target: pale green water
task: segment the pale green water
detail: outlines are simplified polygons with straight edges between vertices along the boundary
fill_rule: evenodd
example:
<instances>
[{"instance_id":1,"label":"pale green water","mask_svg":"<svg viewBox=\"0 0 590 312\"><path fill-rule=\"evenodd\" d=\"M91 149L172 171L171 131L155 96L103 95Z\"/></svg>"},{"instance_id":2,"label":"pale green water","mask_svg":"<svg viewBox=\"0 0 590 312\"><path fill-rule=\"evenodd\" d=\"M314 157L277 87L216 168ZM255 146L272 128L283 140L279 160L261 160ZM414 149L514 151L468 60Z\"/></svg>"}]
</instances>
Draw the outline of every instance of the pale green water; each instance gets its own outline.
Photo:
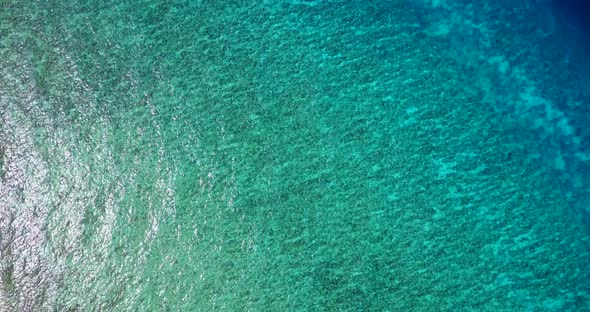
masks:
<instances>
[{"instance_id":1,"label":"pale green water","mask_svg":"<svg viewBox=\"0 0 590 312\"><path fill-rule=\"evenodd\" d=\"M545 55L534 45L518 56L506 41L503 55L478 45L476 37L453 34L454 20L434 25L432 21L453 11L434 11L402 1L379 2L197 1L0 1L0 151L2 155L0 194L0 311L557 311L590 309L590 244L584 209L576 206L587 182L556 143L563 138L584 153L568 128L572 122L552 104L553 94L535 67L526 67ZM570 81L569 91L578 88L575 68L550 65L544 75L563 74L554 84ZM456 57L461 48L471 57Z\"/></svg>"}]
</instances>

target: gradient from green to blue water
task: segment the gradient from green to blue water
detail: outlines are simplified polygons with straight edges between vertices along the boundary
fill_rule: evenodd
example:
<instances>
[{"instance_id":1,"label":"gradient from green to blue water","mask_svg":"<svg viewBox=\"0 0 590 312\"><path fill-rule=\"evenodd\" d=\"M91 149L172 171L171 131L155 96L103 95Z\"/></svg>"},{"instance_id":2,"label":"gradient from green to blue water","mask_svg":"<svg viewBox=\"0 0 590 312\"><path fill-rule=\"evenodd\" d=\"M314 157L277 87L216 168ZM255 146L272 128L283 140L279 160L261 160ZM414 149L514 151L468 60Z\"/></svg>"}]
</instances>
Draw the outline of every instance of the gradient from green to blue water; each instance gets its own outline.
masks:
<instances>
[{"instance_id":1,"label":"gradient from green to blue water","mask_svg":"<svg viewBox=\"0 0 590 312\"><path fill-rule=\"evenodd\" d=\"M566 43L577 38L541 7L505 1L286 1L24 1L0 0L0 311L582 311L590 309L590 226L587 129L588 82L584 69L584 53Z\"/></svg>"}]
</instances>

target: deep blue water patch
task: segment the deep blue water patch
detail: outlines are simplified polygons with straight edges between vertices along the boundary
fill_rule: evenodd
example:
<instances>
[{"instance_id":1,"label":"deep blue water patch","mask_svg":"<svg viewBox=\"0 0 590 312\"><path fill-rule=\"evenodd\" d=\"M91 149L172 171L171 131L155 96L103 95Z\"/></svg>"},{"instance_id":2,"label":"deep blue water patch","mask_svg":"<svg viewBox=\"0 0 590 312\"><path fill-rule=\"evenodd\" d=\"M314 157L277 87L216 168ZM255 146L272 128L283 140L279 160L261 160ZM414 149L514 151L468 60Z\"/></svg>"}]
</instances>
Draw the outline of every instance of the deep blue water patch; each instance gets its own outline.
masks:
<instances>
[{"instance_id":1,"label":"deep blue water patch","mask_svg":"<svg viewBox=\"0 0 590 312\"><path fill-rule=\"evenodd\" d=\"M553 5L560 14L563 19L563 22L568 24L588 38L587 36L590 36L590 2L583 0L562 0L560 1L554 0Z\"/></svg>"}]
</instances>

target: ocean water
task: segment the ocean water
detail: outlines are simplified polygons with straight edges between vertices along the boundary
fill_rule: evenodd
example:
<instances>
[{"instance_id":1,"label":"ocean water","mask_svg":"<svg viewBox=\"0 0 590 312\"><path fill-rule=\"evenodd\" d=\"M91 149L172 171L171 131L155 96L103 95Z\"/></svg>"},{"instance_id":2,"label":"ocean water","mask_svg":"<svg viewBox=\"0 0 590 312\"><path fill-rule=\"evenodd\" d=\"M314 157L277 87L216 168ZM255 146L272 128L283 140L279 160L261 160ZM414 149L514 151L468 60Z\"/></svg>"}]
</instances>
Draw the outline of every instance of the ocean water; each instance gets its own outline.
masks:
<instances>
[{"instance_id":1,"label":"ocean water","mask_svg":"<svg viewBox=\"0 0 590 312\"><path fill-rule=\"evenodd\" d=\"M164 0L106 1L0 0L0 311L590 311L590 62L583 2L483 0L392 0L388 1L294 0Z\"/></svg>"}]
</instances>

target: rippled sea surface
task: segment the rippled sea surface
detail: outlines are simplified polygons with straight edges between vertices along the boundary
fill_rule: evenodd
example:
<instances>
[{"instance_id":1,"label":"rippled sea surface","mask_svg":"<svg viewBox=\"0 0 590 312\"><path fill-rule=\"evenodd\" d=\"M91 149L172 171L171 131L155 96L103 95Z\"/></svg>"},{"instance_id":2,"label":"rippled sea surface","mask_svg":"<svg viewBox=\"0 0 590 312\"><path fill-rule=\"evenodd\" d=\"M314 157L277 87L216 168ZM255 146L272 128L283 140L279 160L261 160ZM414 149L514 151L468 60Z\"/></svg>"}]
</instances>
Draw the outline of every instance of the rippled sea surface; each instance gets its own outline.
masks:
<instances>
[{"instance_id":1,"label":"rippled sea surface","mask_svg":"<svg viewBox=\"0 0 590 312\"><path fill-rule=\"evenodd\" d=\"M553 7L519 1L472 1L206 0L68 1L0 0L0 311L590 311L590 82L583 44L584 34L574 32Z\"/></svg>"}]
</instances>

